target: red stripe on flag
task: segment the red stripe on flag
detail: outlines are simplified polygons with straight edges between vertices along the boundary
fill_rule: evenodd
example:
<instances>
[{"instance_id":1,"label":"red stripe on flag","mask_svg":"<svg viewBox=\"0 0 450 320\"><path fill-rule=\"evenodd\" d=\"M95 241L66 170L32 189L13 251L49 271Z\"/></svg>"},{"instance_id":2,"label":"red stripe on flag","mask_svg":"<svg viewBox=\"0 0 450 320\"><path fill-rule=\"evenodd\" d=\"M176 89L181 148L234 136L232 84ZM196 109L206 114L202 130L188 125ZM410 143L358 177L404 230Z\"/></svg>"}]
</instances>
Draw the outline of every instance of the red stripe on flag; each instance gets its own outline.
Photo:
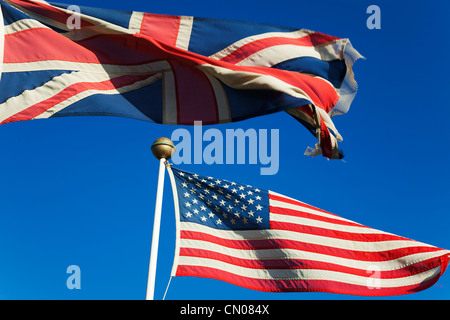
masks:
<instances>
[{"instance_id":1,"label":"red stripe on flag","mask_svg":"<svg viewBox=\"0 0 450 320\"><path fill-rule=\"evenodd\" d=\"M5 36L4 63L22 63L38 61L56 60L67 61L75 61L91 63L98 63L99 59L95 53L75 43L67 38L56 33L53 30L45 28L29 29ZM40 50L30 50L30 48L37 48Z\"/></svg>"},{"instance_id":2,"label":"red stripe on flag","mask_svg":"<svg viewBox=\"0 0 450 320\"><path fill-rule=\"evenodd\" d=\"M354 241L369 242L392 241L411 241L409 240L395 235L372 233L365 233L347 232L307 225L291 223L283 222L271 221L270 223L271 229L284 230L297 232L305 234L316 235L332 238Z\"/></svg>"},{"instance_id":3,"label":"red stripe on flag","mask_svg":"<svg viewBox=\"0 0 450 320\"><path fill-rule=\"evenodd\" d=\"M163 51L147 39L140 38L133 35L101 35L90 37L84 40L73 41L47 28L33 28L7 35L5 37L4 63L21 63L53 60L89 63L96 63L128 65L138 64L150 62L158 60L162 57L167 58L168 54ZM39 50L30 50L30 48L39 48Z\"/></svg>"},{"instance_id":4,"label":"red stripe on flag","mask_svg":"<svg viewBox=\"0 0 450 320\"><path fill-rule=\"evenodd\" d=\"M299 210L285 208L283 207L270 205L270 212L274 213L279 214L310 219L336 224L338 225L349 226L371 229L365 226L353 222L330 218L322 216L312 213L306 212Z\"/></svg>"},{"instance_id":5,"label":"red stripe on flag","mask_svg":"<svg viewBox=\"0 0 450 320\"><path fill-rule=\"evenodd\" d=\"M333 158L333 147L332 145L330 133L328 128L322 118L320 118L320 137L319 142L320 140L320 146L323 156L329 158ZM329 112L333 108L329 108L331 109L325 111Z\"/></svg>"},{"instance_id":6,"label":"red stripe on flag","mask_svg":"<svg viewBox=\"0 0 450 320\"><path fill-rule=\"evenodd\" d=\"M148 36L171 45L175 46L177 39L180 25L181 17L179 16L173 16L157 14L144 13L140 33L146 36Z\"/></svg>"},{"instance_id":7,"label":"red stripe on flag","mask_svg":"<svg viewBox=\"0 0 450 320\"><path fill-rule=\"evenodd\" d=\"M325 292L354 295L375 296L398 295L411 293L423 290L433 285L439 278L438 276L432 278L417 285L412 285L387 288L370 288L367 286L355 285L341 282L325 280L317 280L309 279L303 280L299 279L295 280L283 280L257 279L241 276L222 270L207 267L179 265L175 276L190 276L210 278L223 281L250 289L268 292Z\"/></svg>"},{"instance_id":8,"label":"red stripe on flag","mask_svg":"<svg viewBox=\"0 0 450 320\"><path fill-rule=\"evenodd\" d=\"M295 205L310 209L321 212L338 217L339 218L341 218L337 215L333 214L321 209L305 203L294 199L289 198L269 192L269 196L270 200L280 201L286 203ZM310 110L309 106L307 109Z\"/></svg>"},{"instance_id":9,"label":"red stripe on flag","mask_svg":"<svg viewBox=\"0 0 450 320\"><path fill-rule=\"evenodd\" d=\"M183 63L177 60L172 60L170 62L175 78L178 105L177 118L178 125L179 124L193 125L195 120L202 120L202 124L213 124L218 122L217 104L213 88L209 80L203 72L198 69L191 63Z\"/></svg>"},{"instance_id":10,"label":"red stripe on flag","mask_svg":"<svg viewBox=\"0 0 450 320\"><path fill-rule=\"evenodd\" d=\"M235 64L260 51L268 48L273 46L286 45L293 45L301 47L312 47L330 42L339 38L334 37L318 33L314 33L306 36L301 37L297 38L277 37L272 37L256 40L246 44L240 47L232 52L226 56L220 59L221 61L228 62Z\"/></svg>"}]
</instances>

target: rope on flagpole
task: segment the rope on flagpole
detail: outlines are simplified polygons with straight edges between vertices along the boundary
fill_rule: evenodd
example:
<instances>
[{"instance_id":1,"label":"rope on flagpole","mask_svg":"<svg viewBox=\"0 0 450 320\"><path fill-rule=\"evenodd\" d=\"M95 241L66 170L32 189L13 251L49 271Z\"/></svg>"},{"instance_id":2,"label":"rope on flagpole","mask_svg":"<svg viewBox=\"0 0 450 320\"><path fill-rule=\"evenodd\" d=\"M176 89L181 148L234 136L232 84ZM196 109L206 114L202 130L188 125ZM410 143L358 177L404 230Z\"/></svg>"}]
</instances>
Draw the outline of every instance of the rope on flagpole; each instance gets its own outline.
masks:
<instances>
[{"instance_id":1,"label":"rope on flagpole","mask_svg":"<svg viewBox=\"0 0 450 320\"><path fill-rule=\"evenodd\" d=\"M173 276L171 275L168 282L164 295L162 300L165 300L166 295L168 291L171 281Z\"/></svg>"}]
</instances>

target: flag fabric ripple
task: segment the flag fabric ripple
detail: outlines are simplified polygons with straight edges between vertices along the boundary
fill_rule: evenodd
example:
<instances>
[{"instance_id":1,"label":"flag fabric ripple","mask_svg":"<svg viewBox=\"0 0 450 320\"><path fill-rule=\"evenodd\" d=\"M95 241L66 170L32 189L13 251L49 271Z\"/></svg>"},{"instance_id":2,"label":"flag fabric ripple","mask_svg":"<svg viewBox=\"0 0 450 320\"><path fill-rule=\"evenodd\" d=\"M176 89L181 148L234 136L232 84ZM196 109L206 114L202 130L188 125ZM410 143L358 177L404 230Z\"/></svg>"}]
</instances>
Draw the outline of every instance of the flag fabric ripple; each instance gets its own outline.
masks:
<instances>
[{"instance_id":1,"label":"flag fabric ripple","mask_svg":"<svg viewBox=\"0 0 450 320\"><path fill-rule=\"evenodd\" d=\"M176 248L172 276L190 276L217 279L250 289L272 292L327 292L352 295L375 296L402 295L423 290L433 285L444 272L448 264L450 251L389 233L367 227L286 196L248 185L191 173L169 166L168 170L174 194L177 228Z\"/></svg>"},{"instance_id":2,"label":"flag fabric ripple","mask_svg":"<svg viewBox=\"0 0 450 320\"><path fill-rule=\"evenodd\" d=\"M319 140L316 148L308 151L310 155L322 154L328 158L342 158L336 142L343 140L330 119L336 115L346 113L357 90L352 70L353 63L361 57L348 40L316 32L261 24L180 16L110 10L50 3L42 0L1 0L0 32L0 123L65 116L86 116L101 115L126 117L159 123L191 125L198 120L205 125L232 122L285 110L310 130Z\"/></svg>"}]
</instances>

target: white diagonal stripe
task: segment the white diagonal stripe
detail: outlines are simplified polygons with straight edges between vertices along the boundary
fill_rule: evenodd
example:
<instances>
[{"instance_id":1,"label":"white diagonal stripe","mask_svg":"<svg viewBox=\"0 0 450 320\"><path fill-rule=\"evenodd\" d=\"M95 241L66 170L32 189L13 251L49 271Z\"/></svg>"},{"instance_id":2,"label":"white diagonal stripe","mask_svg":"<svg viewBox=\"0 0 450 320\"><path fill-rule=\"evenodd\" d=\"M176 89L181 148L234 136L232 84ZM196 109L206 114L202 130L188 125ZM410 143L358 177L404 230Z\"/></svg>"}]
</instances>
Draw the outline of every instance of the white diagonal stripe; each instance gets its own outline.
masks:
<instances>
[{"instance_id":1,"label":"white diagonal stripe","mask_svg":"<svg viewBox=\"0 0 450 320\"><path fill-rule=\"evenodd\" d=\"M190 39L193 23L193 17L187 16L181 16L181 19L177 38L176 43L176 47L186 50L188 50Z\"/></svg>"}]
</instances>

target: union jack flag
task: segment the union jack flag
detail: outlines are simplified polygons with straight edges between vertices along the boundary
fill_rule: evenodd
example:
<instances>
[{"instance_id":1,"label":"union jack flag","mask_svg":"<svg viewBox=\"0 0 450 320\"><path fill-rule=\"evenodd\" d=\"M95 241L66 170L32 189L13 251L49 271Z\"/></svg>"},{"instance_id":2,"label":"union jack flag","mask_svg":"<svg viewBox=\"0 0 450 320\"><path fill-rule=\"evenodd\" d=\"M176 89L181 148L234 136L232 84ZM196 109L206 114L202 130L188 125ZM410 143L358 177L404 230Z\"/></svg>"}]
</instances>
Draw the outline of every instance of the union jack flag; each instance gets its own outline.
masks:
<instances>
[{"instance_id":1,"label":"union jack flag","mask_svg":"<svg viewBox=\"0 0 450 320\"><path fill-rule=\"evenodd\" d=\"M285 110L308 128L320 140L310 155L322 154L329 159L342 157L336 142L342 140L331 119L335 115L346 113L356 92L356 85L352 70L353 62L361 57L348 40L327 35L317 32L251 23L135 12L128 12L82 7L78 14L67 5L49 3L42 0L1 0L0 35L0 67L0 124L16 121L64 116L91 115L121 116L159 123L191 125L197 120L210 124L231 122ZM69 22L77 18L80 25L74 28Z\"/></svg>"},{"instance_id":2,"label":"union jack flag","mask_svg":"<svg viewBox=\"0 0 450 320\"><path fill-rule=\"evenodd\" d=\"M169 167L175 201L177 235L174 264L171 276L190 276L216 279L254 290L274 292L326 292L366 296L382 296L406 294L426 289L435 283L444 272L448 264L450 251L368 227L275 192L244 184L200 175Z\"/></svg>"}]
</instances>

